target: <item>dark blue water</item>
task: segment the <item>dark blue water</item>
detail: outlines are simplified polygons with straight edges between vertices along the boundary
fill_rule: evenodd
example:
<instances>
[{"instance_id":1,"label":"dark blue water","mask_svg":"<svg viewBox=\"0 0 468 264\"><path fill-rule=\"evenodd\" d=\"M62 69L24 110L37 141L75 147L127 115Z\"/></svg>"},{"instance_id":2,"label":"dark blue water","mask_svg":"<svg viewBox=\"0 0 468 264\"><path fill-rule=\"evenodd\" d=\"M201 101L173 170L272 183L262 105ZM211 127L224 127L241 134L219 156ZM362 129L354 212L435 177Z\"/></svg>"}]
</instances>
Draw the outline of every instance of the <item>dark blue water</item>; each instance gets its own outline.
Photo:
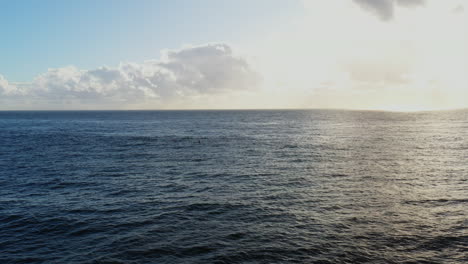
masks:
<instances>
[{"instance_id":1,"label":"dark blue water","mask_svg":"<svg viewBox=\"0 0 468 264\"><path fill-rule=\"evenodd\" d=\"M468 190L468 111L401 113L311 110L307 111L144 111L86 112L0 112L0 263L466 263L468 244L467 220Z\"/></svg>"}]
</instances>

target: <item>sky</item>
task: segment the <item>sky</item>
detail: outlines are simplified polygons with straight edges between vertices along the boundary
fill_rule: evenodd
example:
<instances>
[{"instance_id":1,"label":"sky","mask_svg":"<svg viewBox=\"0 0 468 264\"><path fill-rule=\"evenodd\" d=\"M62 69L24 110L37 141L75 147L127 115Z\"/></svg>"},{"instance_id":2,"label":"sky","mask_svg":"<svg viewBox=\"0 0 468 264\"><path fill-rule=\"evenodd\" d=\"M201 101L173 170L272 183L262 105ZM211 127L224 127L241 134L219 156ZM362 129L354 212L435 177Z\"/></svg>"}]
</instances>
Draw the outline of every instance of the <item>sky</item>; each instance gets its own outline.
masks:
<instances>
[{"instance_id":1,"label":"sky","mask_svg":"<svg viewBox=\"0 0 468 264\"><path fill-rule=\"evenodd\" d=\"M404 111L468 108L468 3L463 0L173 0L97 0L66 1L52 0L0 0L2 13L0 20L0 110L99 109L208 109L317 108L360 109Z\"/></svg>"}]
</instances>

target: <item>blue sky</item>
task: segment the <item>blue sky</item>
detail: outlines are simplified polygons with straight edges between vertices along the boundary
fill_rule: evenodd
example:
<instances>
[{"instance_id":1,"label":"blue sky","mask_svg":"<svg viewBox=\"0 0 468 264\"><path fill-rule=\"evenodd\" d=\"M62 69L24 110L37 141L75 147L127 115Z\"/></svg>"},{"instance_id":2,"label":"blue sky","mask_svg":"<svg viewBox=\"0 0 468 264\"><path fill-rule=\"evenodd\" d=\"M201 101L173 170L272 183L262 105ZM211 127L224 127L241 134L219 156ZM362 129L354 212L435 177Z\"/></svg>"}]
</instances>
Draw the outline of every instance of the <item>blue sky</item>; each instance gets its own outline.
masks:
<instances>
[{"instance_id":1,"label":"blue sky","mask_svg":"<svg viewBox=\"0 0 468 264\"><path fill-rule=\"evenodd\" d=\"M211 42L241 43L280 25L302 12L301 1L265 0L202 0L198 1L182 0L166 0L162 1L150 0L87 0L71 1L49 0L35 1L15 0L1 1L0 31L3 37L0 46L1 57L0 64L0 73L11 82L20 82L31 81L34 77L50 68L55 68L71 65L84 69L89 69L105 65L116 65L122 61L140 62L149 59L158 58L160 50L180 48L184 44L201 44Z\"/></svg>"}]
</instances>

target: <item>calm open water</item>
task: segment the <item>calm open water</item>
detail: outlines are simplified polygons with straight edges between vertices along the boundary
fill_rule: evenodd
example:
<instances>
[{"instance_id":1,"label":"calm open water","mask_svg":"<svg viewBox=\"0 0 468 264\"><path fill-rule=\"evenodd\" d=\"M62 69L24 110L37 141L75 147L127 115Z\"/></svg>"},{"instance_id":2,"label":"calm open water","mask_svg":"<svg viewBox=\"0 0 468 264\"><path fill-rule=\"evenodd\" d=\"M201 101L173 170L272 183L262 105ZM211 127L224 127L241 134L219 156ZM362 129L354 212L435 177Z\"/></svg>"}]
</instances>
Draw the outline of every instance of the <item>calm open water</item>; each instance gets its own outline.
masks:
<instances>
[{"instance_id":1,"label":"calm open water","mask_svg":"<svg viewBox=\"0 0 468 264\"><path fill-rule=\"evenodd\" d=\"M308 110L304 111L164 111L0 112L0 263L377 263L466 263L468 259L467 209L468 201L468 111L413 113Z\"/></svg>"}]
</instances>

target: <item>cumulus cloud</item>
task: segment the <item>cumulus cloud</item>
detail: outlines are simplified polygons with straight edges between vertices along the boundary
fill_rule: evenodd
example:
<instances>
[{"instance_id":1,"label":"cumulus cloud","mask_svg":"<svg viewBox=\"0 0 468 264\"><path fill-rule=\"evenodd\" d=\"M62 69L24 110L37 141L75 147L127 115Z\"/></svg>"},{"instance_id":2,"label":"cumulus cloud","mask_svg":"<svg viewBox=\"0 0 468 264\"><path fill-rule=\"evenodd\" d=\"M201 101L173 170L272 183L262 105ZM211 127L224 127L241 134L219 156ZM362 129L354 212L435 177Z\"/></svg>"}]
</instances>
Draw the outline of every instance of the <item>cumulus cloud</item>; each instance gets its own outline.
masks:
<instances>
[{"instance_id":1,"label":"cumulus cloud","mask_svg":"<svg viewBox=\"0 0 468 264\"><path fill-rule=\"evenodd\" d=\"M9 85L7 80L1 75L0 76L0 94L4 93L4 92L7 88Z\"/></svg>"},{"instance_id":2,"label":"cumulus cloud","mask_svg":"<svg viewBox=\"0 0 468 264\"><path fill-rule=\"evenodd\" d=\"M102 67L90 70L81 70L72 66L55 69L50 69L46 72L37 76L29 85L26 95L52 104L70 101L79 102L83 104L134 104L151 101L158 103L163 103L175 99L222 94L237 91L243 91L253 89L258 85L260 78L244 58L235 56L230 46L225 44L209 44L201 46L187 47L180 50L164 50L160 60L152 60L141 63L122 63L116 67ZM0 76L0 90L4 93L12 89L4 78Z\"/></svg>"},{"instance_id":3,"label":"cumulus cloud","mask_svg":"<svg viewBox=\"0 0 468 264\"><path fill-rule=\"evenodd\" d=\"M407 7L409 8L412 7L424 5L425 0L352 0L357 4L364 9L369 11L373 13L378 16L381 20L386 21L391 20L394 15L394 10L396 6Z\"/></svg>"},{"instance_id":4,"label":"cumulus cloud","mask_svg":"<svg viewBox=\"0 0 468 264\"><path fill-rule=\"evenodd\" d=\"M4 76L0 75L0 95L7 96L11 96L16 95L21 93L20 89L15 85L8 82L8 81Z\"/></svg>"}]
</instances>

